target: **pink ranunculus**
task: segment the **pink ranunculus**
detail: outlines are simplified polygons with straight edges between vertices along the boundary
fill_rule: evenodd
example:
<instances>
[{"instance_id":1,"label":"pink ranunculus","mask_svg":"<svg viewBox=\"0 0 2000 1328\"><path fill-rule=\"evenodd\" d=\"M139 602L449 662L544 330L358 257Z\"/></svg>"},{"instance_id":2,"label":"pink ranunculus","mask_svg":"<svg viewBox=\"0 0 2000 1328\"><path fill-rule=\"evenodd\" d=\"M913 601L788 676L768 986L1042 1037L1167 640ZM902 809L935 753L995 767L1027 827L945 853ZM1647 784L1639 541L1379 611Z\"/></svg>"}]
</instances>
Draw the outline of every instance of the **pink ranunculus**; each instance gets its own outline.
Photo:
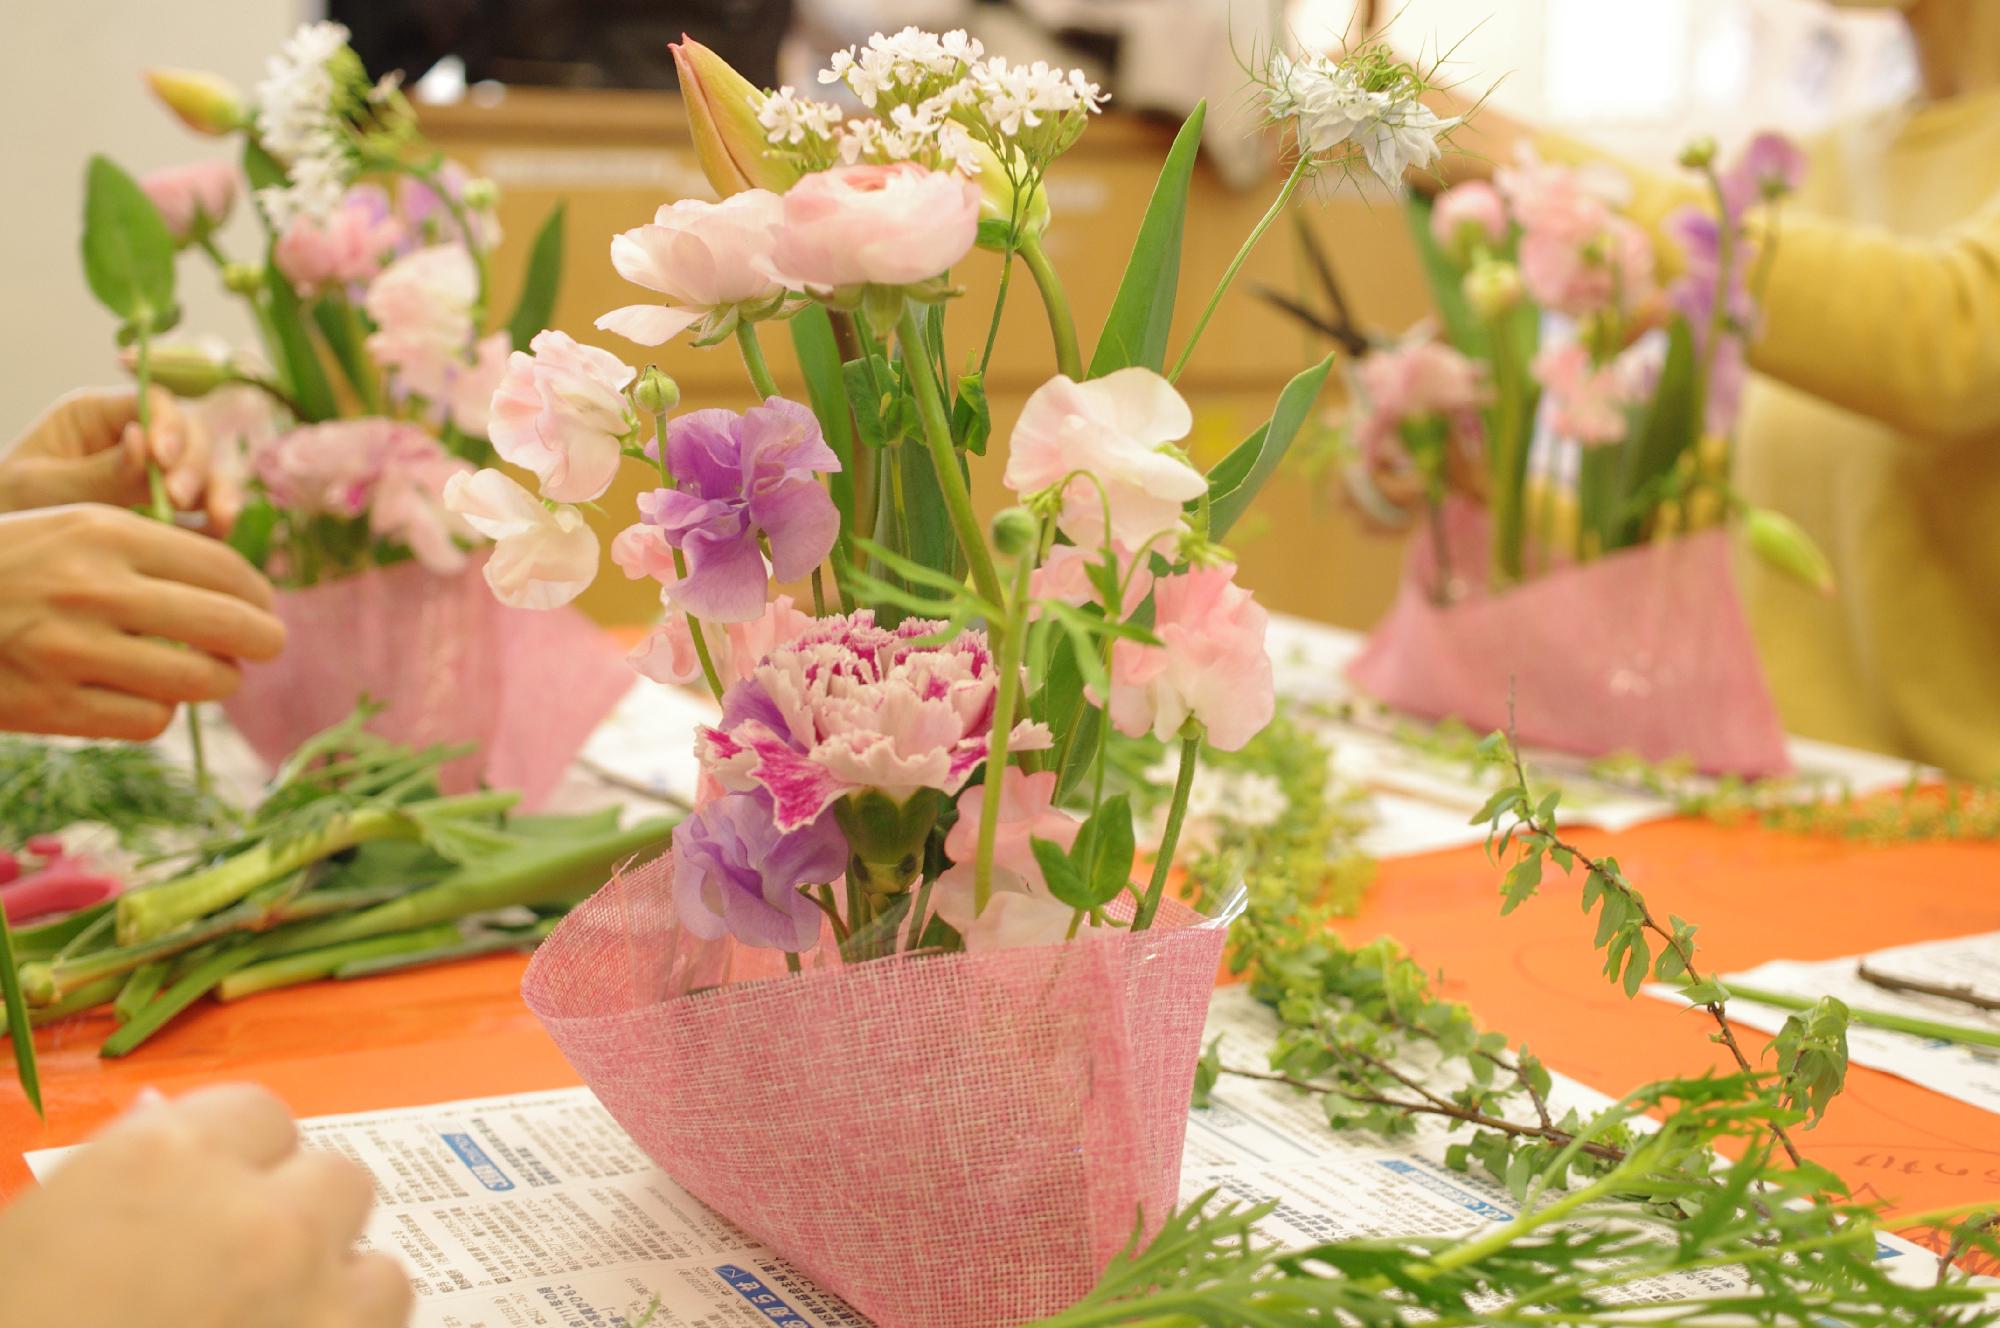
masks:
<instances>
[{"instance_id":1,"label":"pink ranunculus","mask_svg":"<svg viewBox=\"0 0 2000 1328\"><path fill-rule=\"evenodd\" d=\"M252 469L275 506L292 513L353 518L367 513L388 454L400 430L422 431L415 426L379 417L362 417L301 426L263 442L252 454Z\"/></svg>"},{"instance_id":2,"label":"pink ranunculus","mask_svg":"<svg viewBox=\"0 0 2000 1328\"><path fill-rule=\"evenodd\" d=\"M1457 185L1443 192L1436 200L1431 216L1432 233L1440 247L1463 260L1475 246L1495 247L1507 239L1510 225L1505 203L1497 189L1490 183L1474 180Z\"/></svg>"},{"instance_id":3,"label":"pink ranunculus","mask_svg":"<svg viewBox=\"0 0 2000 1328\"><path fill-rule=\"evenodd\" d=\"M1207 491L1206 477L1167 446L1187 436L1193 417L1184 399L1165 378L1149 369L1134 367L1081 383L1059 374L1029 396L1012 434L1003 482L1016 493L1027 496L1063 484L1059 529L1080 545L1099 546L1105 537L1105 510L1108 503L1111 538L1133 550L1145 548L1162 535L1175 536L1184 526L1183 505Z\"/></svg>"},{"instance_id":4,"label":"pink ranunculus","mask_svg":"<svg viewBox=\"0 0 2000 1328\"><path fill-rule=\"evenodd\" d=\"M785 206L778 195L762 190L749 190L715 203L690 198L659 208L653 223L616 235L611 248L613 265L623 279L666 296L666 303L628 305L601 316L595 325L643 345L660 345L699 322L704 336L728 333L732 318L746 306L777 306L786 295L786 286L768 273L774 236Z\"/></svg>"},{"instance_id":5,"label":"pink ranunculus","mask_svg":"<svg viewBox=\"0 0 2000 1328\"><path fill-rule=\"evenodd\" d=\"M536 474L543 496L562 502L589 502L603 495L617 473L626 441L638 426L625 392L637 372L606 351L582 345L560 331L544 330L531 342L532 353L514 352L492 402L488 432L499 456Z\"/></svg>"},{"instance_id":6,"label":"pink ranunculus","mask_svg":"<svg viewBox=\"0 0 2000 1328\"><path fill-rule=\"evenodd\" d=\"M1159 580L1155 586L1156 618L1154 629L1162 644L1157 647L1123 639L1114 643L1108 712L1113 725L1130 737L1149 731L1162 740L1172 739L1190 716L1205 726L1208 743L1219 750L1238 750L1270 722L1275 706L1273 666L1265 647L1268 613L1234 582L1235 566L1204 567Z\"/></svg>"},{"instance_id":7,"label":"pink ranunculus","mask_svg":"<svg viewBox=\"0 0 2000 1328\"><path fill-rule=\"evenodd\" d=\"M377 186L360 184L347 191L338 210L324 222L305 215L294 218L274 245L273 262L302 298L366 283L380 273L404 236L404 228L390 210L386 194Z\"/></svg>"},{"instance_id":8,"label":"pink ranunculus","mask_svg":"<svg viewBox=\"0 0 2000 1328\"><path fill-rule=\"evenodd\" d=\"M472 474L472 464L448 452L433 436L413 426L403 426L390 440L369 512L370 529L375 535L403 543L425 569L438 574L456 573L467 560L460 541L473 542L477 535L462 517L444 507L444 491L454 476Z\"/></svg>"},{"instance_id":9,"label":"pink ranunculus","mask_svg":"<svg viewBox=\"0 0 2000 1328\"><path fill-rule=\"evenodd\" d=\"M1397 346L1373 351L1361 360L1356 370L1364 399L1356 426L1356 443L1364 459L1375 468L1392 464L1398 457L1402 425L1432 418L1443 418L1461 443L1476 443L1480 430L1478 410L1491 399L1484 367L1420 328Z\"/></svg>"},{"instance_id":10,"label":"pink ranunculus","mask_svg":"<svg viewBox=\"0 0 2000 1328\"><path fill-rule=\"evenodd\" d=\"M1031 573L1030 594L1033 600L1061 602L1075 606L1101 602L1100 595L1090 576L1090 564L1101 565L1104 554L1101 546L1058 545L1051 549L1041 565ZM1149 559L1134 560L1133 553L1121 544L1113 544L1119 572L1125 583L1120 618L1129 618L1150 593L1154 582ZM1038 616L1040 610L1031 608L1031 616Z\"/></svg>"},{"instance_id":11,"label":"pink ranunculus","mask_svg":"<svg viewBox=\"0 0 2000 1328\"><path fill-rule=\"evenodd\" d=\"M626 527L615 536L610 551L612 561L632 580L650 577L664 585L670 584L677 579L672 546L661 527L641 522Z\"/></svg>"},{"instance_id":12,"label":"pink ranunculus","mask_svg":"<svg viewBox=\"0 0 2000 1328\"><path fill-rule=\"evenodd\" d=\"M1625 409L1635 398L1629 376L1621 373L1617 365L1594 366L1587 348L1576 342L1567 342L1544 349L1535 359L1531 370L1547 395L1550 427L1555 434L1587 447L1613 444L1624 438L1630 424Z\"/></svg>"},{"instance_id":13,"label":"pink ranunculus","mask_svg":"<svg viewBox=\"0 0 2000 1328\"><path fill-rule=\"evenodd\" d=\"M796 607L791 596L782 595L773 600L762 617L728 625L726 630L715 624L703 623L704 641L724 686L750 676L766 654L808 631L816 621ZM662 595L666 616L626 658L635 671L655 682L687 686L703 683L704 676L686 615Z\"/></svg>"},{"instance_id":14,"label":"pink ranunculus","mask_svg":"<svg viewBox=\"0 0 2000 1328\"><path fill-rule=\"evenodd\" d=\"M976 239L982 197L978 184L957 174L930 170L911 162L883 165L851 165L806 175L783 196L783 209L768 261L768 274L788 288L824 292L865 285L906 286L937 278L971 251Z\"/></svg>"},{"instance_id":15,"label":"pink ranunculus","mask_svg":"<svg viewBox=\"0 0 2000 1328\"><path fill-rule=\"evenodd\" d=\"M472 308L478 296L478 270L470 251L461 245L451 244L422 248L395 260L370 283L363 305L377 330L366 339L369 352L393 374L398 393L420 395L434 402L444 402L455 371L467 365L476 333Z\"/></svg>"},{"instance_id":16,"label":"pink ranunculus","mask_svg":"<svg viewBox=\"0 0 2000 1328\"><path fill-rule=\"evenodd\" d=\"M984 912L974 913L977 844L984 817L985 786L968 787L958 798L959 817L946 838L944 851L953 864L936 879L931 900L939 915L963 936L969 951L1057 943L1067 937L1075 911L1048 895L1043 874L1032 852L1032 839L1042 839L1069 850L1081 826L1076 818L1052 804L1058 775L1055 771L1029 773L1010 765L1004 769L994 847L991 894Z\"/></svg>"},{"instance_id":17,"label":"pink ranunculus","mask_svg":"<svg viewBox=\"0 0 2000 1328\"><path fill-rule=\"evenodd\" d=\"M877 625L871 610L819 619L808 632L770 651L746 679L729 688L720 725L701 731L698 750L705 769L733 792L763 791L773 799L778 828L789 831L812 822L837 800L851 793L874 788L899 804L926 787L955 795L990 752L998 671L983 631L965 629L941 644L918 644L946 632L941 622L909 618L892 630ZM1010 735L1010 751L1045 749L1054 741L1047 726L1024 721Z\"/></svg>"},{"instance_id":18,"label":"pink ranunculus","mask_svg":"<svg viewBox=\"0 0 2000 1328\"><path fill-rule=\"evenodd\" d=\"M496 542L485 568L485 576L496 597L510 606L549 610L571 601L589 585L598 570L599 542L575 506L551 508L499 470L488 469L452 475L444 489L444 507L462 517L472 529Z\"/></svg>"},{"instance_id":19,"label":"pink ranunculus","mask_svg":"<svg viewBox=\"0 0 2000 1328\"><path fill-rule=\"evenodd\" d=\"M228 219L238 192L238 173L232 162L209 160L154 171L140 177L139 184L160 213L176 243L184 246Z\"/></svg>"}]
</instances>

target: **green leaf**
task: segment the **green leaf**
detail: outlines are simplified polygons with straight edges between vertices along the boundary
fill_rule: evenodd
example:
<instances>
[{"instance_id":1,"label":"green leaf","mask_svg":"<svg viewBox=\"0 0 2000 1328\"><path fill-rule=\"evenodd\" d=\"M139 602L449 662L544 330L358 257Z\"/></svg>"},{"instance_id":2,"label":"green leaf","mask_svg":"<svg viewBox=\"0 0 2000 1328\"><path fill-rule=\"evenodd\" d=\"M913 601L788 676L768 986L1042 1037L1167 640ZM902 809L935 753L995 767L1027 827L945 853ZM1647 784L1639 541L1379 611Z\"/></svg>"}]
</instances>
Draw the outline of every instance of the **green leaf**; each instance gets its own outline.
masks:
<instances>
[{"instance_id":1,"label":"green leaf","mask_svg":"<svg viewBox=\"0 0 2000 1328\"><path fill-rule=\"evenodd\" d=\"M1668 348L1657 387L1652 395L1652 406L1624 449L1620 474L1621 519L1613 528L1617 540L1606 547L1621 547L1637 540L1646 512L1631 509L1630 497L1663 480L1679 463L1683 455L1696 444L1702 426L1704 407L1697 389L1699 374L1692 336L1684 319L1676 319L1668 331Z\"/></svg>"},{"instance_id":2,"label":"green leaf","mask_svg":"<svg viewBox=\"0 0 2000 1328\"><path fill-rule=\"evenodd\" d=\"M1174 310L1188 197L1206 114L1206 101L1197 103L1172 144L1132 248L1132 255L1085 376L1095 378L1129 367L1140 366L1163 371Z\"/></svg>"},{"instance_id":3,"label":"green leaf","mask_svg":"<svg viewBox=\"0 0 2000 1328\"><path fill-rule=\"evenodd\" d=\"M829 477L829 491L842 517L841 528L844 532L853 530L855 495L854 479L855 441L840 353L825 306L813 304L791 319L789 326L797 358L807 385L809 400L827 442L840 461L840 470Z\"/></svg>"},{"instance_id":4,"label":"green leaf","mask_svg":"<svg viewBox=\"0 0 2000 1328\"><path fill-rule=\"evenodd\" d=\"M1059 901L1075 909L1088 909L1095 906L1088 883L1062 847L1054 842L1038 838L1031 838L1031 849L1042 872L1050 894Z\"/></svg>"},{"instance_id":5,"label":"green leaf","mask_svg":"<svg viewBox=\"0 0 2000 1328\"><path fill-rule=\"evenodd\" d=\"M538 231L531 250L523 285L507 327L513 349L525 351L536 334L550 325L562 272L566 203L560 201L549 213Z\"/></svg>"},{"instance_id":6,"label":"green leaf","mask_svg":"<svg viewBox=\"0 0 2000 1328\"><path fill-rule=\"evenodd\" d=\"M1453 346L1469 356L1482 361L1490 360L1492 337L1486 325L1467 300L1463 291L1463 272L1436 242L1431 225L1432 202L1412 192L1407 201L1405 215L1410 235L1447 337Z\"/></svg>"},{"instance_id":7,"label":"green leaf","mask_svg":"<svg viewBox=\"0 0 2000 1328\"><path fill-rule=\"evenodd\" d=\"M1276 469L1310 415L1332 367L1332 355L1293 378L1280 395L1270 421L1231 452L1209 473L1210 538L1220 541L1252 503Z\"/></svg>"},{"instance_id":8,"label":"green leaf","mask_svg":"<svg viewBox=\"0 0 2000 1328\"><path fill-rule=\"evenodd\" d=\"M371 390L363 386L372 381L374 370L365 353L365 348L354 319L350 318L345 303L319 299L311 305L314 323L349 383L361 395Z\"/></svg>"},{"instance_id":9,"label":"green leaf","mask_svg":"<svg viewBox=\"0 0 2000 1328\"><path fill-rule=\"evenodd\" d=\"M106 157L93 154L87 167L82 242L82 256L87 284L100 303L127 323L142 325L149 331L159 325L174 307L176 246L162 216L134 179Z\"/></svg>"},{"instance_id":10,"label":"green leaf","mask_svg":"<svg viewBox=\"0 0 2000 1328\"><path fill-rule=\"evenodd\" d=\"M325 421L337 417L338 405L293 287L272 262L267 271L266 285L270 308L270 327L278 349L285 381L298 403L306 423Z\"/></svg>"},{"instance_id":11,"label":"green leaf","mask_svg":"<svg viewBox=\"0 0 2000 1328\"><path fill-rule=\"evenodd\" d=\"M257 568L263 568L269 556L275 529L280 517L278 509L266 498L258 497L247 503L239 513L228 538L227 544Z\"/></svg>"},{"instance_id":12,"label":"green leaf","mask_svg":"<svg viewBox=\"0 0 2000 1328\"><path fill-rule=\"evenodd\" d=\"M287 182L286 169L261 144L253 135L245 135L242 164L247 183L252 193L267 188L282 188ZM258 212L263 215L261 205Z\"/></svg>"},{"instance_id":13,"label":"green leaf","mask_svg":"<svg viewBox=\"0 0 2000 1328\"><path fill-rule=\"evenodd\" d=\"M960 377L957 387L958 395L953 409L951 432L963 450L975 455L984 455L992 429L991 412L981 372L973 372Z\"/></svg>"},{"instance_id":14,"label":"green leaf","mask_svg":"<svg viewBox=\"0 0 2000 1328\"><path fill-rule=\"evenodd\" d=\"M1081 827L1070 851L1070 860L1077 867L1091 901L1085 907L1100 907L1118 896L1130 883L1136 850L1132 812L1128 795L1121 793L1106 799Z\"/></svg>"},{"instance_id":15,"label":"green leaf","mask_svg":"<svg viewBox=\"0 0 2000 1328\"><path fill-rule=\"evenodd\" d=\"M39 1117L44 1114L32 1025L22 989L10 931L5 919L4 910L0 910L0 996L4 996L4 1007L19 1080L23 1091Z\"/></svg>"}]
</instances>

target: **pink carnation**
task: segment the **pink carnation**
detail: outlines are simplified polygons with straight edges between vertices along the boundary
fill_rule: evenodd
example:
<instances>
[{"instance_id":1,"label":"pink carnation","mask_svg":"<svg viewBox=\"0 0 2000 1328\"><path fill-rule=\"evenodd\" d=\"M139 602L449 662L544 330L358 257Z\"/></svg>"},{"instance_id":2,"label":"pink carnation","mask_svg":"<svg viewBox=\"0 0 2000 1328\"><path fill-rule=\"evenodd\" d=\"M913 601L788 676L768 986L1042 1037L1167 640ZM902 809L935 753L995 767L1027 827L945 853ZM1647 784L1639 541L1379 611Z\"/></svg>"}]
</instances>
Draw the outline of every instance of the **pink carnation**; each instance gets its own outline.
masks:
<instances>
[{"instance_id":1,"label":"pink carnation","mask_svg":"<svg viewBox=\"0 0 2000 1328\"><path fill-rule=\"evenodd\" d=\"M366 283L382 271L383 264L394 254L405 231L390 210L386 194L376 186L364 185L349 189L338 209L323 222L304 213L292 220L273 248L273 262L302 298Z\"/></svg>"},{"instance_id":2,"label":"pink carnation","mask_svg":"<svg viewBox=\"0 0 2000 1328\"><path fill-rule=\"evenodd\" d=\"M1108 715L1118 730L1132 737L1149 731L1162 740L1172 739L1190 717L1205 726L1208 743L1220 750L1238 750L1270 722L1275 708L1273 667L1265 647L1268 613L1234 582L1235 566L1223 565L1163 578L1155 584L1157 647L1123 639L1114 643Z\"/></svg>"},{"instance_id":3,"label":"pink carnation","mask_svg":"<svg viewBox=\"0 0 2000 1328\"><path fill-rule=\"evenodd\" d=\"M911 619L892 629L877 626L872 610L821 619L810 631L771 652L746 679L728 690L721 725L702 731L699 747L704 766L730 791L766 790L773 800L778 828L788 831L813 822L827 807L850 793L873 788L901 803L923 788L955 794L988 755L998 672L983 631L964 630L943 644L918 644L946 630L945 623ZM1010 750L1045 749L1053 740L1046 726L1023 722L1011 735Z\"/></svg>"},{"instance_id":4,"label":"pink carnation","mask_svg":"<svg viewBox=\"0 0 2000 1328\"><path fill-rule=\"evenodd\" d=\"M472 464L447 452L435 438L416 428L399 428L389 440L369 512L370 529L375 535L403 544L428 571L450 575L465 566L466 557L462 544L476 542L479 537L461 517L445 508L443 494L454 475L473 473Z\"/></svg>"},{"instance_id":5,"label":"pink carnation","mask_svg":"<svg viewBox=\"0 0 2000 1328\"><path fill-rule=\"evenodd\" d=\"M230 162L211 159L151 172L140 178L139 184L157 209L177 244L185 244L227 220L238 192L236 167Z\"/></svg>"},{"instance_id":6,"label":"pink carnation","mask_svg":"<svg viewBox=\"0 0 2000 1328\"><path fill-rule=\"evenodd\" d=\"M375 416L300 426L265 442L252 455L252 469L274 504L285 511L305 515L324 515L352 518L366 513L393 440L403 431L422 432L415 426Z\"/></svg>"},{"instance_id":7,"label":"pink carnation","mask_svg":"<svg viewBox=\"0 0 2000 1328\"><path fill-rule=\"evenodd\" d=\"M1357 371L1363 399L1356 427L1356 444L1370 465L1384 468L1400 455L1401 430L1407 424L1442 418L1461 442L1477 441L1480 431L1478 410L1490 400L1484 367L1420 329L1397 346L1374 351L1360 361Z\"/></svg>"}]
</instances>

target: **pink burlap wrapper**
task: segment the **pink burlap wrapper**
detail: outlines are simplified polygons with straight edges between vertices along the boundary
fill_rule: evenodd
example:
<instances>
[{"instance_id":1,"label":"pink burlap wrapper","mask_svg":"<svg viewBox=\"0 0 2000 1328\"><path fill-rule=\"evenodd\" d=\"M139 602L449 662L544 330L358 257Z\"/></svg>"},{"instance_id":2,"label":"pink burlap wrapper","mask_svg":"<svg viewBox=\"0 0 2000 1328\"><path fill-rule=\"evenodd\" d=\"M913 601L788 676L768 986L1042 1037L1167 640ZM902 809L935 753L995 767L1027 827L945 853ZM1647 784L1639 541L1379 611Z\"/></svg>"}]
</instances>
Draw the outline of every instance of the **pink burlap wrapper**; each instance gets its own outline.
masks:
<instances>
[{"instance_id":1,"label":"pink burlap wrapper","mask_svg":"<svg viewBox=\"0 0 2000 1328\"><path fill-rule=\"evenodd\" d=\"M1480 510L1456 503L1447 509L1446 529L1453 574L1472 591L1445 607L1432 601L1438 566L1429 537L1412 539L1398 598L1348 670L1360 690L1396 708L1431 718L1455 717L1482 731L1506 727L1511 685L1519 739L1525 744L1593 756L1630 752L1653 761L1689 759L1701 772L1761 777L1790 770L1784 735L1735 586L1728 535L1718 530L1665 539L1578 565L1562 567L1495 595L1487 592L1488 526Z\"/></svg>"},{"instance_id":2,"label":"pink burlap wrapper","mask_svg":"<svg viewBox=\"0 0 2000 1328\"><path fill-rule=\"evenodd\" d=\"M1149 1233L1175 1208L1193 1074L1226 930L1169 901L1150 932L1109 931L1057 946L885 960L844 966L812 956L803 975L787 975L778 953L695 939L677 925L669 857L621 873L565 921L537 952L524 978L524 998L586 1083L647 1154L682 1186L883 1328L1002 1328L1054 1313L1085 1294L1143 1216Z\"/></svg>"},{"instance_id":3,"label":"pink burlap wrapper","mask_svg":"<svg viewBox=\"0 0 2000 1328\"><path fill-rule=\"evenodd\" d=\"M364 694L385 705L370 729L414 746L476 741L480 751L446 768L444 784L451 793L484 784L521 791L523 808L533 809L553 788L590 734L633 684L633 674L610 637L572 608L544 612L510 608L496 601L476 561L460 573L441 577L409 562L278 595L278 613L289 631L285 652L275 661L246 667L241 687L223 708L262 760L275 765L311 735L344 718Z\"/></svg>"}]
</instances>

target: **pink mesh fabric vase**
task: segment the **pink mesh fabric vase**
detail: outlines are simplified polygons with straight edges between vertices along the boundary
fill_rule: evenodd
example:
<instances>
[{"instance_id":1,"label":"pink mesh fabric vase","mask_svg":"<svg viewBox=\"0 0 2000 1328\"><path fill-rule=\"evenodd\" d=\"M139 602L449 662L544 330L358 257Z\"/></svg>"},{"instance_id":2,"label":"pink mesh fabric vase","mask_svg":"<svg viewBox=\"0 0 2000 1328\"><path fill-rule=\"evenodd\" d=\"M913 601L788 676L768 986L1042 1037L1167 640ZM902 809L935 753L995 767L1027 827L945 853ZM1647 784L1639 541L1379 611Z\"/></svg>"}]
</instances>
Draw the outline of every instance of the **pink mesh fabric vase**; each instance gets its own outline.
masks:
<instances>
[{"instance_id":1,"label":"pink mesh fabric vase","mask_svg":"<svg viewBox=\"0 0 2000 1328\"><path fill-rule=\"evenodd\" d=\"M1485 592L1489 531L1482 511L1455 503L1447 509L1446 528L1453 575L1474 590L1443 607L1433 601L1438 565L1430 538L1413 538L1397 600L1348 670L1360 690L1398 709L1431 718L1455 717L1482 731L1506 727L1511 684L1521 742L1591 756L1630 752L1653 761L1688 758L1701 772L1759 777L1789 770L1784 736L1735 587L1728 533L1714 530L1654 542L1545 574L1497 594Z\"/></svg>"},{"instance_id":2,"label":"pink mesh fabric vase","mask_svg":"<svg viewBox=\"0 0 2000 1328\"><path fill-rule=\"evenodd\" d=\"M278 612L288 631L286 650L276 661L246 667L241 688L224 705L229 719L266 763L278 763L308 737L345 717L364 693L385 705L370 729L412 745L477 742L479 752L446 768L446 791L462 791L480 784L521 790L524 808L534 808L552 790L589 735L633 684L633 675L609 637L572 608L543 612L509 608L495 600L476 561L458 574L440 577L411 562L278 594Z\"/></svg>"},{"instance_id":3,"label":"pink mesh fabric vase","mask_svg":"<svg viewBox=\"0 0 2000 1328\"><path fill-rule=\"evenodd\" d=\"M670 858L621 873L562 924L537 952L524 979L524 998L584 1080L630 1135L677 1182L883 1328L1002 1328L1056 1312L1085 1294L1144 1214L1149 1232L1175 1207L1192 1080L1225 930L1170 902L1152 931L1091 933L1066 945L840 964L821 951L791 976L778 953L692 938L676 924Z\"/></svg>"}]
</instances>

